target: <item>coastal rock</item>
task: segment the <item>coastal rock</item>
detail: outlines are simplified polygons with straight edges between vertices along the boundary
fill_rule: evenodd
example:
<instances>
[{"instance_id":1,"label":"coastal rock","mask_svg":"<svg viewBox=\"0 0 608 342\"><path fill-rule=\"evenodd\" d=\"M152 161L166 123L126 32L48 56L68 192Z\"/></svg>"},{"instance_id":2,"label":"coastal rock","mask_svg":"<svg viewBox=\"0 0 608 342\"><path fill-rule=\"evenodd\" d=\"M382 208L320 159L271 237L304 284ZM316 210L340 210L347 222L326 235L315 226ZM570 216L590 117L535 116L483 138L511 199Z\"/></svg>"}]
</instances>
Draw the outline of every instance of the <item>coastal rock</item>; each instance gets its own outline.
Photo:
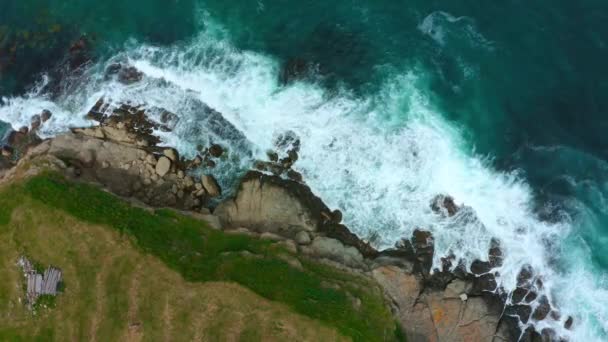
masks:
<instances>
[{"instance_id":1,"label":"coastal rock","mask_svg":"<svg viewBox=\"0 0 608 342\"><path fill-rule=\"evenodd\" d=\"M432 265L433 256L434 252L434 241L432 236L430 232L417 229L413 232L412 243L416 257L422 268L423 273L427 275Z\"/></svg>"},{"instance_id":2,"label":"coastal rock","mask_svg":"<svg viewBox=\"0 0 608 342\"><path fill-rule=\"evenodd\" d=\"M267 156L269 160L269 161L274 162L278 162L279 158L278 154L276 152L272 151L267 151Z\"/></svg>"},{"instance_id":3,"label":"coastal rock","mask_svg":"<svg viewBox=\"0 0 608 342\"><path fill-rule=\"evenodd\" d=\"M40 115L34 115L31 119L31 131L35 131L39 129L42 123L42 121Z\"/></svg>"},{"instance_id":4,"label":"coastal rock","mask_svg":"<svg viewBox=\"0 0 608 342\"><path fill-rule=\"evenodd\" d=\"M176 162L179 160L179 155L176 149L170 148L166 149L164 149L163 152L164 156L165 156L171 160L171 162L175 163Z\"/></svg>"},{"instance_id":5,"label":"coastal rock","mask_svg":"<svg viewBox=\"0 0 608 342\"><path fill-rule=\"evenodd\" d=\"M116 79L121 83L127 85L135 83L140 81L143 77L143 73L136 68L132 66L123 65L122 63L112 63L107 67L105 72L106 78L116 76Z\"/></svg>"},{"instance_id":6,"label":"coastal rock","mask_svg":"<svg viewBox=\"0 0 608 342\"><path fill-rule=\"evenodd\" d=\"M304 231L299 231L295 236L295 242L296 242L301 245L306 245L310 244L311 240L310 235L308 232Z\"/></svg>"},{"instance_id":7,"label":"coastal rock","mask_svg":"<svg viewBox=\"0 0 608 342\"><path fill-rule=\"evenodd\" d=\"M214 177L210 175L203 175L201 178L202 186L210 198L211 197L216 197L221 195L221 189L218 183Z\"/></svg>"},{"instance_id":8,"label":"coastal rock","mask_svg":"<svg viewBox=\"0 0 608 342\"><path fill-rule=\"evenodd\" d=\"M171 167L171 161L168 157L164 156L160 157L156 165L155 170L157 175L161 177L165 176L169 171Z\"/></svg>"},{"instance_id":9,"label":"coastal rock","mask_svg":"<svg viewBox=\"0 0 608 342\"><path fill-rule=\"evenodd\" d=\"M565 322L564 324L564 328L570 330L572 327L574 321L572 317L570 315Z\"/></svg>"},{"instance_id":10,"label":"coastal rock","mask_svg":"<svg viewBox=\"0 0 608 342\"><path fill-rule=\"evenodd\" d=\"M156 157L152 154L147 154L145 158L145 161L149 164L156 167L157 161Z\"/></svg>"},{"instance_id":11,"label":"coastal rock","mask_svg":"<svg viewBox=\"0 0 608 342\"><path fill-rule=\"evenodd\" d=\"M537 303L538 305L534 311L532 318L538 321L545 319L548 315L551 310L551 306L547 297L547 296L543 295L538 299Z\"/></svg>"},{"instance_id":12,"label":"coastal rock","mask_svg":"<svg viewBox=\"0 0 608 342\"><path fill-rule=\"evenodd\" d=\"M289 179L298 182L303 182L303 178L302 174L294 170L291 170L291 169L287 171L287 174L286 174Z\"/></svg>"},{"instance_id":13,"label":"coastal rock","mask_svg":"<svg viewBox=\"0 0 608 342\"><path fill-rule=\"evenodd\" d=\"M284 64L279 76L279 82L284 85L288 84L297 80L308 77L312 74L315 69L314 64L310 63L303 59L299 58L289 58Z\"/></svg>"},{"instance_id":14,"label":"coastal rock","mask_svg":"<svg viewBox=\"0 0 608 342\"><path fill-rule=\"evenodd\" d=\"M52 112L46 109L45 109L41 112L40 116L41 122L44 123L49 120L52 116Z\"/></svg>"},{"instance_id":15,"label":"coastal rock","mask_svg":"<svg viewBox=\"0 0 608 342\"><path fill-rule=\"evenodd\" d=\"M216 144L214 144L210 146L208 151L209 153L212 157L218 158L222 156L224 152L224 148L220 145Z\"/></svg>"},{"instance_id":16,"label":"coastal rock","mask_svg":"<svg viewBox=\"0 0 608 342\"><path fill-rule=\"evenodd\" d=\"M224 225L233 227L246 226L261 232L268 231L291 237L301 230L322 233L328 237L336 239L348 246L356 247L365 257L375 257L378 253L374 248L360 239L343 225L332 222L330 210L306 185L255 171L251 171L243 177L235 197L222 202L216 209L215 213L222 219Z\"/></svg>"},{"instance_id":17,"label":"coastal rock","mask_svg":"<svg viewBox=\"0 0 608 342\"><path fill-rule=\"evenodd\" d=\"M282 180L251 171L243 178L235 198L227 200L220 204L215 212L227 225L235 227L247 226L262 231L293 231L294 227L298 229L294 234L303 228L308 231L316 231L320 223L319 214L325 208L320 201L311 194L309 189L298 188L286 183Z\"/></svg>"},{"instance_id":18,"label":"coastal rock","mask_svg":"<svg viewBox=\"0 0 608 342\"><path fill-rule=\"evenodd\" d=\"M431 202L431 208L433 211L446 217L452 217L458 212L459 208L455 203L453 198L451 196L443 195L437 195Z\"/></svg>"},{"instance_id":19,"label":"coastal rock","mask_svg":"<svg viewBox=\"0 0 608 342\"><path fill-rule=\"evenodd\" d=\"M330 259L352 267L359 267L363 265L363 257L359 251L356 248L344 246L341 242L335 239L324 237L316 237L310 246L312 253L316 256Z\"/></svg>"},{"instance_id":20,"label":"coastal rock","mask_svg":"<svg viewBox=\"0 0 608 342\"><path fill-rule=\"evenodd\" d=\"M143 73L139 71L139 70L132 66L127 66L129 67L122 67L120 71L118 73L118 78L119 82L120 82L127 85L135 83L141 81L143 78Z\"/></svg>"}]
</instances>

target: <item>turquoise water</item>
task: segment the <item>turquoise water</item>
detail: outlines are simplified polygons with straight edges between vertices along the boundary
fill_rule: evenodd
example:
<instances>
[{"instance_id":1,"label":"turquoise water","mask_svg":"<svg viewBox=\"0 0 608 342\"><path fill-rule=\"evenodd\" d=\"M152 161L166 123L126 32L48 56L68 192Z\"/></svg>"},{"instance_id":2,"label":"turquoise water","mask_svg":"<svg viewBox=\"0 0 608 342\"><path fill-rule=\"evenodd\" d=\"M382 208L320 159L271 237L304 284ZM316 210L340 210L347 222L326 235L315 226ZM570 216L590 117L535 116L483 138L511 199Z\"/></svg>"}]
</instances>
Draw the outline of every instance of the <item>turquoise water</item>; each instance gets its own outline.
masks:
<instances>
[{"instance_id":1,"label":"turquoise water","mask_svg":"<svg viewBox=\"0 0 608 342\"><path fill-rule=\"evenodd\" d=\"M467 261L484 257L492 236L501 240L507 260L500 272L504 289L511 289L519 268L528 262L539 272L553 304L575 319L574 331L559 331L574 341L608 340L608 252L608 137L608 45L608 4L604 1L509 1L497 2L449 1L377 1L366 3L350 1L179 1L54 1L8 1L0 16L0 49L16 44L17 62L2 72L0 119L18 126L38 110L50 106L56 114L46 133L51 135L76 124L87 124L80 117L99 95L112 95L116 100L129 99L169 108L182 117L180 126L164 140L179 145L184 154L209 136L232 143L221 131L207 131L196 101L203 101L220 111L246 138L247 149L260 154L271 145L273 134L290 128L303 138L302 157L297 166L316 193L345 212L345 222L363 238L380 232L379 246L387 247L419 226L429 227L437 237L438 254L452 252ZM84 33L92 39L97 62L90 67L79 90L51 100L43 94L30 91L43 71L50 69L74 40ZM437 193L448 193L472 209L483 225L467 221L445 222L431 216L427 202ZM125 87L103 79L101 72L109 59L131 62L147 75L143 84ZM311 77L286 86L277 82L282 63L298 58L315 67ZM217 171L227 185L239 170L223 169ZM249 153L235 148L235 157L247 167ZM561 321L550 325L559 330Z\"/></svg>"}]
</instances>

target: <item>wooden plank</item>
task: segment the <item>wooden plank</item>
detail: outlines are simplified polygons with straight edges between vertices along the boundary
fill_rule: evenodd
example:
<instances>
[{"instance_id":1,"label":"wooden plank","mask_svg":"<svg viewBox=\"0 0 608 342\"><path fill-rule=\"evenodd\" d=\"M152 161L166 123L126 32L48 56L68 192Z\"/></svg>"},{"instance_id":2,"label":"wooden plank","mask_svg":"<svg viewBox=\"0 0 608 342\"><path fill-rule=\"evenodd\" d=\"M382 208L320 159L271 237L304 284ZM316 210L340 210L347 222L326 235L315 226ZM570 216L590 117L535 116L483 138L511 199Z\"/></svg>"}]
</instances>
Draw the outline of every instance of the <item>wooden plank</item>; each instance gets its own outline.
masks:
<instances>
[{"instance_id":1,"label":"wooden plank","mask_svg":"<svg viewBox=\"0 0 608 342\"><path fill-rule=\"evenodd\" d=\"M28 294L32 294L35 293L35 275L30 273L28 274L27 275L27 292Z\"/></svg>"},{"instance_id":2,"label":"wooden plank","mask_svg":"<svg viewBox=\"0 0 608 342\"><path fill-rule=\"evenodd\" d=\"M43 281L42 275L38 274L36 274L35 277L35 292L36 294L40 294L42 289L42 279Z\"/></svg>"}]
</instances>

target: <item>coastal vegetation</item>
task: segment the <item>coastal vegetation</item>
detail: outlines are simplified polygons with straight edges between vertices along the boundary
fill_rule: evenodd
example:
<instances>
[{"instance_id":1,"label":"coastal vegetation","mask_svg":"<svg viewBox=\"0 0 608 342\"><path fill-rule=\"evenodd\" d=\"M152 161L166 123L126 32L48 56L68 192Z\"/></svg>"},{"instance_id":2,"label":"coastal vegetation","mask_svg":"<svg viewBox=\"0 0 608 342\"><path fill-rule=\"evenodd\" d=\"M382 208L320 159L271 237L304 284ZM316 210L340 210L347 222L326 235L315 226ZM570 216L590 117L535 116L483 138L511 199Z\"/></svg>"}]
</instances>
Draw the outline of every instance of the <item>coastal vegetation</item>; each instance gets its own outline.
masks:
<instances>
[{"instance_id":1,"label":"coastal vegetation","mask_svg":"<svg viewBox=\"0 0 608 342\"><path fill-rule=\"evenodd\" d=\"M213 340L282 340L294 337L315 340L388 341L402 338L379 287L370 280L309 259L295 253L282 243L214 229L198 219L167 209L154 210L135 206L94 186L68 181L58 174L46 173L22 182L5 185L0 192L0 269L7 277L0 285L0 340L52 340L83 339L114 340L124 338L187 340L206 338ZM22 280L15 262L21 254L62 268L67 286L50 307L40 310L34 315L19 303L22 289L16 285Z\"/></svg>"}]
</instances>

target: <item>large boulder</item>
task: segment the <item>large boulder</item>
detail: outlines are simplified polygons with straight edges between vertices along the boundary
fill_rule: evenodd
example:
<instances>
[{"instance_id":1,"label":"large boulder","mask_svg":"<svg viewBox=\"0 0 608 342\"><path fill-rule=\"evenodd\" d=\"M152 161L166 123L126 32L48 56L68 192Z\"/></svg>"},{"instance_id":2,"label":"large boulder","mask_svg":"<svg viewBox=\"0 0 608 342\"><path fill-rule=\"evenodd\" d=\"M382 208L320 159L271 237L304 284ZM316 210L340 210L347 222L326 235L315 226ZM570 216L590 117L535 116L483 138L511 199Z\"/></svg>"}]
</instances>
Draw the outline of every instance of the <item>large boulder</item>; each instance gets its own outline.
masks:
<instances>
[{"instance_id":1,"label":"large boulder","mask_svg":"<svg viewBox=\"0 0 608 342\"><path fill-rule=\"evenodd\" d=\"M501 314L500 310L489 305L483 297L466 297L466 292L470 285L465 282L457 280L444 291L431 290L423 287L423 280L418 276L408 273L396 266L382 266L373 270L372 274L374 278L382 287L395 306L399 321L404 328L409 341L452 341L456 342L508 340L503 333L498 331Z\"/></svg>"},{"instance_id":2,"label":"large boulder","mask_svg":"<svg viewBox=\"0 0 608 342\"><path fill-rule=\"evenodd\" d=\"M363 256L370 257L377 255L377 251L348 230L344 225L335 222L338 215L333 213L318 197L314 195L309 187L304 184L255 171L250 171L243 178L235 197L222 202L213 213L221 218L224 226L236 228L241 227L248 227L261 232L271 232L294 238L298 232L304 230L326 236L338 240L345 245L355 247Z\"/></svg>"},{"instance_id":3,"label":"large boulder","mask_svg":"<svg viewBox=\"0 0 608 342\"><path fill-rule=\"evenodd\" d=\"M266 232L294 233L293 235L302 230L311 231L317 231L321 223L321 211L329 212L326 206L307 189L295 187L283 180L257 172L251 171L243 178L235 198L224 201L216 209L214 213L221 218L226 226L238 227L243 226Z\"/></svg>"},{"instance_id":4,"label":"large boulder","mask_svg":"<svg viewBox=\"0 0 608 342\"><path fill-rule=\"evenodd\" d=\"M346 246L341 242L335 239L324 237L316 237L310 246L310 252L317 257L325 258L336 261L342 264L353 267L359 267L364 265L364 259L360 252L355 247Z\"/></svg>"},{"instance_id":5,"label":"large boulder","mask_svg":"<svg viewBox=\"0 0 608 342\"><path fill-rule=\"evenodd\" d=\"M169 171L171 167L171 159L165 156L161 156L158 161L155 167L156 174L160 177L164 177Z\"/></svg>"}]
</instances>

